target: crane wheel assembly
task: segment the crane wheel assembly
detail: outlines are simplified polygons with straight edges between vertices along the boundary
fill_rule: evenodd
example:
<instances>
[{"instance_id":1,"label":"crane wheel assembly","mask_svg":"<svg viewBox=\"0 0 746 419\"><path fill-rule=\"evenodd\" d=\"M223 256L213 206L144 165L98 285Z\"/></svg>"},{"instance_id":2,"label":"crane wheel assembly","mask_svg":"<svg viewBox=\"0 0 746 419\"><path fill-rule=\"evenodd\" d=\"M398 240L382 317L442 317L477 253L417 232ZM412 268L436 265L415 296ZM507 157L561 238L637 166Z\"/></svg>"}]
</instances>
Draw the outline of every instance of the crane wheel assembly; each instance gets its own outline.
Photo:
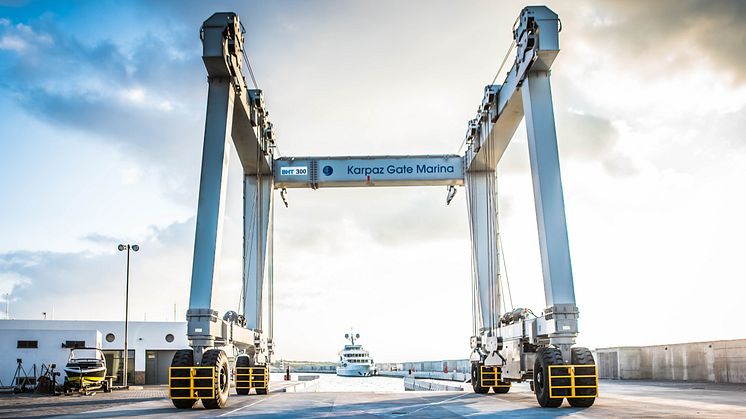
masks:
<instances>
[{"instance_id":1,"label":"crane wheel assembly","mask_svg":"<svg viewBox=\"0 0 746 419\"><path fill-rule=\"evenodd\" d=\"M206 409L218 409L224 407L228 399L230 388L230 376L228 359L224 351L220 349L212 349L205 352L202 358L202 367L207 368L212 368L213 377L212 386L212 397L205 397L201 399L203 404Z\"/></svg>"},{"instance_id":2,"label":"crane wheel assembly","mask_svg":"<svg viewBox=\"0 0 746 419\"><path fill-rule=\"evenodd\" d=\"M552 408L560 406L565 398L572 407L591 407L598 396L598 380L597 369L591 352L588 348L576 347L571 349L572 364L565 364L560 349L546 347L538 349L533 370L534 374L532 386L540 406Z\"/></svg>"},{"instance_id":3,"label":"crane wheel assembly","mask_svg":"<svg viewBox=\"0 0 746 419\"><path fill-rule=\"evenodd\" d=\"M196 396L190 370L194 365L192 349L183 349L176 352L172 360L171 366L169 369L169 396L174 406L180 409L191 409L198 400Z\"/></svg>"},{"instance_id":4,"label":"crane wheel assembly","mask_svg":"<svg viewBox=\"0 0 746 419\"><path fill-rule=\"evenodd\" d=\"M512 383L529 381L541 407L559 407L565 398L572 407L590 407L598 395L598 373L591 351L575 346L580 312L576 303L551 89L551 66L558 55L561 25L558 15L545 6L524 7L512 29L514 60L505 77L500 85L496 78L486 87L474 118L469 121L459 154L380 156L279 156L273 124L244 48L245 29L236 13L215 13L201 25L202 59L208 74L207 103L187 325L187 336L191 350L177 351L169 371L169 397L177 408L191 408L200 399L206 408L224 408L231 388L229 358L237 357L233 376L237 394L268 394L269 365L274 352L273 329L273 290L274 190L278 190L286 208L288 188L447 186L446 204L450 204L459 186L465 188L471 247L472 332L470 340L471 382L476 393L508 394ZM501 274L503 270L510 297L498 222L497 165L522 121L525 120L546 308L538 315L529 309L508 307ZM238 156L243 174L243 263L241 299L237 311L229 311L221 318L214 308L220 258L231 140ZM242 69L247 68L254 88L249 85Z\"/></svg>"},{"instance_id":5,"label":"crane wheel assembly","mask_svg":"<svg viewBox=\"0 0 746 419\"><path fill-rule=\"evenodd\" d=\"M234 376L236 381L236 391L238 395L248 395L250 391L250 386L244 384L244 380L239 380L239 373L245 373L244 369L252 366L250 360L249 356L240 356L236 358L235 367L236 367Z\"/></svg>"},{"instance_id":6,"label":"crane wheel assembly","mask_svg":"<svg viewBox=\"0 0 746 419\"><path fill-rule=\"evenodd\" d=\"M235 380L236 391L238 395L249 395L251 388L255 389L257 395L262 395L267 394L268 389L269 371L268 365L264 364L260 365L256 365L250 356L243 354L236 357Z\"/></svg>"},{"instance_id":7,"label":"crane wheel assembly","mask_svg":"<svg viewBox=\"0 0 746 419\"><path fill-rule=\"evenodd\" d=\"M511 387L511 383L502 380L502 366L488 366L476 362L472 362L471 369L471 382L474 392L480 394L487 394L491 388L495 394L504 394L508 393Z\"/></svg>"},{"instance_id":8,"label":"crane wheel assembly","mask_svg":"<svg viewBox=\"0 0 746 419\"><path fill-rule=\"evenodd\" d=\"M598 378L597 369L593 355L589 349L582 347L572 348L572 364L574 364L574 383L572 383L575 389L575 393L576 397L568 397L567 400L570 405L574 407L589 407L593 405L598 395ZM578 371L582 374L587 374L584 377L577 375Z\"/></svg>"},{"instance_id":9,"label":"crane wheel assembly","mask_svg":"<svg viewBox=\"0 0 746 419\"><path fill-rule=\"evenodd\" d=\"M471 371L471 382L474 392L480 394L486 394L489 390L489 386L482 386L482 378L480 364L476 362L472 362Z\"/></svg>"},{"instance_id":10,"label":"crane wheel assembly","mask_svg":"<svg viewBox=\"0 0 746 419\"><path fill-rule=\"evenodd\" d=\"M218 409L224 407L227 401L230 390L230 374L228 359L224 351L220 349L212 349L204 352L200 366L194 365L193 356L193 350L178 350L172 361L172 365L169 369L169 397L176 408L189 409L193 407L197 400L201 400L203 405L207 409Z\"/></svg>"},{"instance_id":11,"label":"crane wheel assembly","mask_svg":"<svg viewBox=\"0 0 746 419\"><path fill-rule=\"evenodd\" d=\"M563 365L562 354L557 348L540 348L537 352L533 370L534 376L534 389L537 401L541 407L558 407L563 403L563 398L552 397L550 388L549 367L552 366Z\"/></svg>"}]
</instances>

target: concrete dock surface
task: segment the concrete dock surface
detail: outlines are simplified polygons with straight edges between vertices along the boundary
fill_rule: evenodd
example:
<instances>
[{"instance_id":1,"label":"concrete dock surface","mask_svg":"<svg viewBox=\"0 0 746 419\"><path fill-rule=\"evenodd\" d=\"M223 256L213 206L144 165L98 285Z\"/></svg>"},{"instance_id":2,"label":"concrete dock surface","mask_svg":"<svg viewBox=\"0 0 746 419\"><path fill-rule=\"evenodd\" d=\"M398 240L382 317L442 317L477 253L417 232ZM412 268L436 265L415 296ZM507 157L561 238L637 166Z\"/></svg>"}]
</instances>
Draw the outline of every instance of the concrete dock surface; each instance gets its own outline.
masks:
<instances>
[{"instance_id":1,"label":"concrete dock surface","mask_svg":"<svg viewBox=\"0 0 746 419\"><path fill-rule=\"evenodd\" d=\"M85 396L58 396L0 395L0 417L42 417L97 418L139 417L156 418L183 417L203 418L208 417L311 418L337 417L446 418L477 417L710 417L723 418L746 417L746 385L729 385L659 382L602 381L600 391L601 396L592 407L586 409L572 408L565 402L562 407L555 409L540 408L526 384L514 385L508 395L479 395L470 391L448 392L419 391L401 392L330 392L314 391L284 392L285 388L294 386L300 382L273 382L268 395L231 396L227 407L221 410L204 410L199 402L191 410L176 410L166 396L165 386L147 386L143 389Z\"/></svg>"}]
</instances>

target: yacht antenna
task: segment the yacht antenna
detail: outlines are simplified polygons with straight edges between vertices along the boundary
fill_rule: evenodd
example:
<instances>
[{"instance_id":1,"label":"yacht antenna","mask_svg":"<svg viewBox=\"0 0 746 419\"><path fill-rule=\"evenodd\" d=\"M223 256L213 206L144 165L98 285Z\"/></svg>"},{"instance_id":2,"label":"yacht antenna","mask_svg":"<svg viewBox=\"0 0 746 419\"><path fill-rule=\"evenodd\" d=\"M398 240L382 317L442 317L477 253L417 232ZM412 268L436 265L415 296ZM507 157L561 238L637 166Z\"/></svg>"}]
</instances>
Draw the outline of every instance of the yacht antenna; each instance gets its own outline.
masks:
<instances>
[{"instance_id":1,"label":"yacht antenna","mask_svg":"<svg viewBox=\"0 0 746 419\"><path fill-rule=\"evenodd\" d=\"M349 334L345 334L345 338L349 340L350 340L352 345L355 345L355 339L357 339L361 336L359 334L355 334L354 335L353 330L352 328Z\"/></svg>"}]
</instances>

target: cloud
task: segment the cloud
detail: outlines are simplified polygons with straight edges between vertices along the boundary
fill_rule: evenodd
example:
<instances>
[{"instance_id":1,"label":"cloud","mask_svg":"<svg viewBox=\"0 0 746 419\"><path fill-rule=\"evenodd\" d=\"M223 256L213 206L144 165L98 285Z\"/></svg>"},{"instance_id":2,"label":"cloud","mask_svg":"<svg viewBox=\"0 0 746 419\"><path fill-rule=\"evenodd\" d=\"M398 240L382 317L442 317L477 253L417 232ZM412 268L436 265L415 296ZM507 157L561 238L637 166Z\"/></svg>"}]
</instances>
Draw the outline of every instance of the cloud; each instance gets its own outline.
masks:
<instances>
[{"instance_id":1,"label":"cloud","mask_svg":"<svg viewBox=\"0 0 746 419\"><path fill-rule=\"evenodd\" d=\"M743 23L746 18L746 2L735 0L690 1L667 0L650 1L640 0L613 0L600 3L589 3L580 9L585 9L585 18L591 21L589 33L597 47L612 49L625 55L626 62L635 62L640 71L652 70L650 75L664 76L668 73L687 70L688 65L704 58L712 61L713 67L726 70L740 82L746 81L746 48L746 27Z\"/></svg>"},{"instance_id":2,"label":"cloud","mask_svg":"<svg viewBox=\"0 0 746 419\"><path fill-rule=\"evenodd\" d=\"M8 294L2 299L10 298L9 296L12 292L14 288L27 285L31 282L29 278L12 271L8 272L1 272L5 268L1 262L0 264L0 294Z\"/></svg>"},{"instance_id":3,"label":"cloud","mask_svg":"<svg viewBox=\"0 0 746 419\"><path fill-rule=\"evenodd\" d=\"M16 303L11 314L17 318L37 318L42 311L50 312L54 308L56 318L77 319L119 319L124 310L124 259L122 254L115 250L118 239L104 235L92 233L85 238L108 250L104 252L85 251L81 252L20 251L0 253L0 291L9 292ZM130 295L131 313L138 318L144 313L151 319L171 320L174 302L184 310L188 298L194 226L193 219L160 228L153 227L151 237L138 241L141 247L140 251L132 257Z\"/></svg>"},{"instance_id":4,"label":"cloud","mask_svg":"<svg viewBox=\"0 0 746 419\"><path fill-rule=\"evenodd\" d=\"M108 39L81 37L62 30L51 19L43 19L32 23L0 26L0 47L11 48L0 68L0 88L32 117L39 119L61 130L74 130L86 133L91 138L114 147L157 174L173 193L171 197L178 200L190 199L195 192L184 195L185 184L195 184L198 172L204 113L204 71L197 44L192 37L180 37L173 32L147 33L141 38L132 40L118 39L118 43ZM136 182L140 175L131 171L122 175L123 184Z\"/></svg>"},{"instance_id":5,"label":"cloud","mask_svg":"<svg viewBox=\"0 0 746 419\"><path fill-rule=\"evenodd\" d=\"M619 135L618 131L612 122L606 118L571 110L559 113L557 122L558 130L558 142L563 157L591 162L599 162L608 174L615 176L628 176L636 174L638 171L633 160L618 150Z\"/></svg>"},{"instance_id":6,"label":"cloud","mask_svg":"<svg viewBox=\"0 0 746 419\"><path fill-rule=\"evenodd\" d=\"M563 149L569 156L585 158L593 158L608 153L614 146L617 139L617 132L610 121L602 117L571 111L561 113Z\"/></svg>"},{"instance_id":7,"label":"cloud","mask_svg":"<svg viewBox=\"0 0 746 419\"><path fill-rule=\"evenodd\" d=\"M120 101L114 100L101 92L81 91L69 93L29 87L19 91L19 102L30 112L34 110L41 117L54 124L94 133L103 140L122 146L127 150L137 152L140 157L150 160L158 160L159 164L171 166L183 164L183 159L194 155L194 149L181 148L178 140L192 138L191 144L195 145L200 136L193 121L182 121L181 118L172 116L167 110L144 106L145 98L129 98Z\"/></svg>"},{"instance_id":8,"label":"cloud","mask_svg":"<svg viewBox=\"0 0 746 419\"><path fill-rule=\"evenodd\" d=\"M291 190L289 196L290 208L276 207L276 231L281 240L294 244L298 251L312 249L316 252L327 254L339 254L349 250L357 242L390 246L407 246L417 242L468 239L467 213L465 207L465 189L461 188L450 206L445 203L446 187L410 188L365 188L343 189L328 188L315 191L305 191Z\"/></svg>"},{"instance_id":9,"label":"cloud","mask_svg":"<svg viewBox=\"0 0 746 419\"><path fill-rule=\"evenodd\" d=\"M27 46L26 42L21 38L9 35L7 35L0 38L0 49L21 51L25 49Z\"/></svg>"},{"instance_id":10,"label":"cloud","mask_svg":"<svg viewBox=\"0 0 746 419\"><path fill-rule=\"evenodd\" d=\"M607 158L602 161L603 168L611 175L621 177L637 175L639 171L633 159L623 155L618 155L613 157Z\"/></svg>"},{"instance_id":11,"label":"cloud","mask_svg":"<svg viewBox=\"0 0 746 419\"><path fill-rule=\"evenodd\" d=\"M143 175L142 170L136 167L132 167L124 169L120 170L121 183L124 185L131 185L139 183Z\"/></svg>"},{"instance_id":12,"label":"cloud","mask_svg":"<svg viewBox=\"0 0 746 419\"><path fill-rule=\"evenodd\" d=\"M18 52L24 51L31 46L36 47L53 45L53 38L47 34L41 33L36 33L30 26L20 23L13 26L10 20L3 18L0 21L0 30L2 30L0 37L0 49L11 50Z\"/></svg>"},{"instance_id":13,"label":"cloud","mask_svg":"<svg viewBox=\"0 0 746 419\"><path fill-rule=\"evenodd\" d=\"M563 168L567 163L576 164L597 164L609 175L621 177L632 176L638 173L637 164L622 151L620 135L615 123L604 117L573 109L562 108L555 106L557 138L561 161ZM519 125L513 138L501 160L498 167L498 174L510 176L530 176L530 168L525 121Z\"/></svg>"},{"instance_id":14,"label":"cloud","mask_svg":"<svg viewBox=\"0 0 746 419\"><path fill-rule=\"evenodd\" d=\"M97 233L90 233L82 237L82 239L96 244L110 245L115 244L120 242L121 240L115 237L103 234Z\"/></svg>"}]
</instances>

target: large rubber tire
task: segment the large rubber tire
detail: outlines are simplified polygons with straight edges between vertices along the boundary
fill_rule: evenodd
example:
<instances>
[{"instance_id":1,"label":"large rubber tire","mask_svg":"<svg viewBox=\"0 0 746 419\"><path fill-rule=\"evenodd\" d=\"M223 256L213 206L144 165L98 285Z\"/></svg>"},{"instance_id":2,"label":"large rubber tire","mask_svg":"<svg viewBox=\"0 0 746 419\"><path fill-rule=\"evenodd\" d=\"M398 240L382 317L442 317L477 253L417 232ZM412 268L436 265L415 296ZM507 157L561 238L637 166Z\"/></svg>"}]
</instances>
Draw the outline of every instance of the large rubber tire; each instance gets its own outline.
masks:
<instances>
[{"instance_id":1,"label":"large rubber tire","mask_svg":"<svg viewBox=\"0 0 746 419\"><path fill-rule=\"evenodd\" d=\"M540 348L537 352L536 359L534 364L533 377L536 399L541 407L557 408L563 403L563 398L550 398L548 378L548 367L551 365L560 365L564 364L560 350L555 348Z\"/></svg>"},{"instance_id":2,"label":"large rubber tire","mask_svg":"<svg viewBox=\"0 0 746 419\"><path fill-rule=\"evenodd\" d=\"M576 347L571 349L571 363L574 365L594 365L595 363L592 353L589 349L582 347ZM567 401L573 407L587 408L593 405L596 399L595 397L591 398L568 398Z\"/></svg>"},{"instance_id":3,"label":"large rubber tire","mask_svg":"<svg viewBox=\"0 0 746 419\"><path fill-rule=\"evenodd\" d=\"M255 390L257 395L264 395L268 394L268 388L260 389L261 388L256 388ZM265 370L265 374L267 374L268 384L269 382L269 367L267 366Z\"/></svg>"},{"instance_id":4,"label":"large rubber tire","mask_svg":"<svg viewBox=\"0 0 746 419\"><path fill-rule=\"evenodd\" d=\"M210 366L216 368L214 384L214 390L215 397L211 399L203 398L202 403L206 409L218 409L222 408L226 405L230 390L230 380L228 359L224 351L219 349L211 349L204 353L202 359L201 366Z\"/></svg>"},{"instance_id":5,"label":"large rubber tire","mask_svg":"<svg viewBox=\"0 0 746 419\"><path fill-rule=\"evenodd\" d=\"M183 350L178 350L175 354L172 360L171 366L176 367L189 367L194 366L193 355L193 349L185 349ZM176 408L183 409L191 409L194 405L198 399L172 399L171 401Z\"/></svg>"},{"instance_id":6,"label":"large rubber tire","mask_svg":"<svg viewBox=\"0 0 746 419\"><path fill-rule=\"evenodd\" d=\"M480 368L481 364L477 362L471 362L471 383L473 387L474 392L480 394L485 394L489 392L489 387L480 387L481 379L481 370Z\"/></svg>"},{"instance_id":7,"label":"large rubber tire","mask_svg":"<svg viewBox=\"0 0 746 419\"><path fill-rule=\"evenodd\" d=\"M511 387L509 386L507 387L492 387L495 394L507 394L510 390ZM500 384L504 384L506 385L509 383L505 382L500 382Z\"/></svg>"},{"instance_id":8,"label":"large rubber tire","mask_svg":"<svg viewBox=\"0 0 746 419\"><path fill-rule=\"evenodd\" d=\"M249 367L251 363L249 356L243 356L239 355L236 359L235 367ZM250 388L240 388L236 385L236 391L238 395L248 395L250 391ZM235 375L234 373L234 377L236 377Z\"/></svg>"}]
</instances>

